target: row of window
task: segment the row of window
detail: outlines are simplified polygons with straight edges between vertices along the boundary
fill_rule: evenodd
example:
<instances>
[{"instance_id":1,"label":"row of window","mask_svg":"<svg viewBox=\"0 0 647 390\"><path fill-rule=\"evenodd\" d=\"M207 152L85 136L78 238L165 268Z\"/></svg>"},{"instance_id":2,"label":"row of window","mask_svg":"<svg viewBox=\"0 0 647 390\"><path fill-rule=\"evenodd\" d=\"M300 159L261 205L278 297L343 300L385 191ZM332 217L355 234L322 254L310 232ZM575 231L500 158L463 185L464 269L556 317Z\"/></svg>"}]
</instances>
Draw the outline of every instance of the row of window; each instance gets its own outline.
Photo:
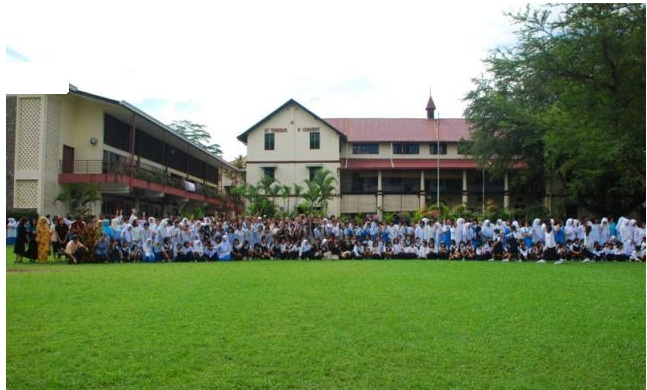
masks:
<instances>
[{"instance_id":1,"label":"row of window","mask_svg":"<svg viewBox=\"0 0 647 390\"><path fill-rule=\"evenodd\" d=\"M420 144L416 143L394 143L392 146L392 154L409 155L415 155L420 154ZM359 143L352 145L352 154L379 154L379 143ZM447 143L429 143L429 153L433 155L447 155ZM309 147L311 150L320 149L320 133L316 132L309 133ZM264 150L275 150L275 133L266 133L264 140Z\"/></svg>"},{"instance_id":2,"label":"row of window","mask_svg":"<svg viewBox=\"0 0 647 390\"><path fill-rule=\"evenodd\" d=\"M276 167L262 167L263 172L264 176L268 176L275 179L275 175ZM309 180L313 180L316 174L323 167L317 166L315 167L306 167L309 171Z\"/></svg>"},{"instance_id":3,"label":"row of window","mask_svg":"<svg viewBox=\"0 0 647 390\"><path fill-rule=\"evenodd\" d=\"M392 143L392 153L394 154L409 155L420 154L420 144L416 143ZM365 143L363 144L352 144L352 154L379 154L379 144L375 143ZM429 143L429 153L433 155L439 154L442 155L447 155L447 143Z\"/></svg>"},{"instance_id":4,"label":"row of window","mask_svg":"<svg viewBox=\"0 0 647 390\"><path fill-rule=\"evenodd\" d=\"M310 132L309 135L309 149L320 149L320 133L316 132ZM275 133L266 133L264 139L264 150L275 150Z\"/></svg>"}]
</instances>

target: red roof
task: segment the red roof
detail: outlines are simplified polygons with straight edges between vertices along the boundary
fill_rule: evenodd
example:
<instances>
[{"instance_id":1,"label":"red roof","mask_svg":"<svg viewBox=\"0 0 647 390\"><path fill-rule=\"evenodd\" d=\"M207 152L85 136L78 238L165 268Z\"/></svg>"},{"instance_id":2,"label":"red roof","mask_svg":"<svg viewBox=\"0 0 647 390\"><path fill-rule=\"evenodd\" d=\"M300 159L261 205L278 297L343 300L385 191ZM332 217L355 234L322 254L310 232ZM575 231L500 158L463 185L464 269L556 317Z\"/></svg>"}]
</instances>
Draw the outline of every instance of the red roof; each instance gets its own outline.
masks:
<instances>
[{"instance_id":1,"label":"red roof","mask_svg":"<svg viewBox=\"0 0 647 390\"><path fill-rule=\"evenodd\" d=\"M445 169L475 169L479 168L477 160L457 159L437 159L433 158L423 159L341 159L341 169L356 170L372 170L395 169L424 169L429 170L438 168Z\"/></svg>"},{"instance_id":2,"label":"red roof","mask_svg":"<svg viewBox=\"0 0 647 390\"><path fill-rule=\"evenodd\" d=\"M464 119L443 119L397 118L332 118L324 120L345 135L349 142L427 142L436 140L439 133L439 140L445 142L457 142L463 139L469 139L470 135L467 123Z\"/></svg>"}]
</instances>

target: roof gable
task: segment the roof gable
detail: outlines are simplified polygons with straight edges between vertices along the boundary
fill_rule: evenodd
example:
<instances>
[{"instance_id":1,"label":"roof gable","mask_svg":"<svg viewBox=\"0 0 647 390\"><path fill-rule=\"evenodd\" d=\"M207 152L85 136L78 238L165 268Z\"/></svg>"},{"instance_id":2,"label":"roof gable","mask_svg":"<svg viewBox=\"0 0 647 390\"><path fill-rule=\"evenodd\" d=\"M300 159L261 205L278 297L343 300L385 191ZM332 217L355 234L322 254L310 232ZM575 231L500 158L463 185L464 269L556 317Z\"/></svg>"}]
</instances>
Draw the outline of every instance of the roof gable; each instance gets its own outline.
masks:
<instances>
[{"instance_id":1,"label":"roof gable","mask_svg":"<svg viewBox=\"0 0 647 390\"><path fill-rule=\"evenodd\" d=\"M346 135L340 131L331 124L325 120L321 118L293 99L290 99L285 103L268 115L255 124L250 128L236 137L238 140L246 144L247 144L247 139L249 134L260 127L264 123L270 120L279 113L291 106L295 106L313 116L317 120L321 122L329 127L338 134L344 139L346 139Z\"/></svg>"}]
</instances>

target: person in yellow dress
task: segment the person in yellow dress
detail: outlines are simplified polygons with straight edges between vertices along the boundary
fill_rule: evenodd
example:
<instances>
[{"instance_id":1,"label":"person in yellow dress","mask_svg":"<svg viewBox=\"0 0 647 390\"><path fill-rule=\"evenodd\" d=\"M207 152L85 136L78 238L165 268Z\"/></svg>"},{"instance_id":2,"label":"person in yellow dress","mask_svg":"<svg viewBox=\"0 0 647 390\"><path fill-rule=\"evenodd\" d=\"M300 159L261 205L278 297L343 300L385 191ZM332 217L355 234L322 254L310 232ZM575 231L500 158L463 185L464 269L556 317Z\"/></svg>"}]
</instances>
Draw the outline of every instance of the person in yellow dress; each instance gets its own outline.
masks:
<instances>
[{"instance_id":1,"label":"person in yellow dress","mask_svg":"<svg viewBox=\"0 0 647 390\"><path fill-rule=\"evenodd\" d=\"M35 232L35 236L37 243L38 262L47 262L49 256L51 235L48 220L45 216L41 216L38 220Z\"/></svg>"}]
</instances>

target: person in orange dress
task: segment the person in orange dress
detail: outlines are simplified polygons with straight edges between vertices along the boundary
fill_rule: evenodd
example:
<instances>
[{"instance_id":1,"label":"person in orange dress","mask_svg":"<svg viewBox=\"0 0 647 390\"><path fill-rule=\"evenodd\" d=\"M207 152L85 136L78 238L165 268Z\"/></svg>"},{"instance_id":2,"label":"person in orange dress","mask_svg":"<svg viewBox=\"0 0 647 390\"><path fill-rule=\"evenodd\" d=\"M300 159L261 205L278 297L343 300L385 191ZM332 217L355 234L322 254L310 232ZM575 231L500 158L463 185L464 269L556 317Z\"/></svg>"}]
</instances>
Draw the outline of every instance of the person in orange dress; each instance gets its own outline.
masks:
<instances>
[{"instance_id":1,"label":"person in orange dress","mask_svg":"<svg viewBox=\"0 0 647 390\"><path fill-rule=\"evenodd\" d=\"M38 262L47 262L49 257L51 236L50 231L48 220L45 216L41 216L38 220L35 232L35 238L37 243Z\"/></svg>"}]
</instances>

